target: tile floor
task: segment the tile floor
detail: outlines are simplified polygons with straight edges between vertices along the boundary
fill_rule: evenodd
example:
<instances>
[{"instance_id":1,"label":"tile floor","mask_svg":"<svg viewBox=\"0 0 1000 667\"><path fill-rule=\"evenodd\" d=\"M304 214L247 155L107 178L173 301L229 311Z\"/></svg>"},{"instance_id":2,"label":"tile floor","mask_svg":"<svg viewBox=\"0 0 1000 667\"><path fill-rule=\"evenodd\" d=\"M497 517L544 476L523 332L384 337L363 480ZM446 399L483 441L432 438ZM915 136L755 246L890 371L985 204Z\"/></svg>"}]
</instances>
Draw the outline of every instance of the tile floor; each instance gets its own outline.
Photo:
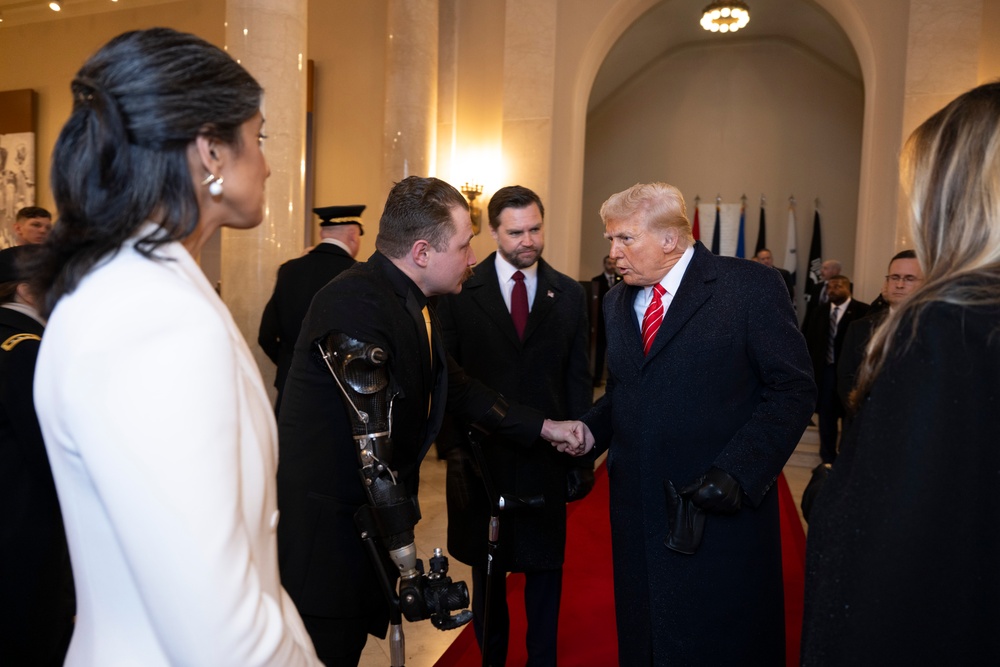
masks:
<instances>
[{"instance_id":1,"label":"tile floor","mask_svg":"<svg viewBox=\"0 0 1000 667\"><path fill-rule=\"evenodd\" d=\"M445 498L446 463L435 458L432 451L422 464L419 500L422 518L416 529L416 542L419 556L426 564L435 546L446 550L446 532L447 516ZM406 667L432 667L462 629L444 632L437 630L427 621L413 623L404 621ZM808 427L799 445L784 469L784 473L797 506L814 466L819 463L818 448L818 433L814 427ZM369 637L359 667L384 667L390 664L388 641ZM470 567L450 558L450 575L454 581L470 581Z\"/></svg>"}]
</instances>

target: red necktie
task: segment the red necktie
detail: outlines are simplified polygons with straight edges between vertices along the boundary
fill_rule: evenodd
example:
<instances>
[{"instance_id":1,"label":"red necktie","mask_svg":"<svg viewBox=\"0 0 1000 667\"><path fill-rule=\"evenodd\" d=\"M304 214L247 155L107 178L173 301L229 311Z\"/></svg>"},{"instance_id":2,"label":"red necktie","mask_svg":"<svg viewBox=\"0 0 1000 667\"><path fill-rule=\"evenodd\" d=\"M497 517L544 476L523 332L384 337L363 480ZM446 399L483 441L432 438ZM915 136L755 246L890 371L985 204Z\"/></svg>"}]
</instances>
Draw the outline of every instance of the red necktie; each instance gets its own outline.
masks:
<instances>
[{"instance_id":1,"label":"red necktie","mask_svg":"<svg viewBox=\"0 0 1000 667\"><path fill-rule=\"evenodd\" d=\"M642 335L644 355L647 355L655 338L663 318L664 312L662 298L666 291L664 287L660 284L656 284L653 288L653 296L644 314L642 325Z\"/></svg>"},{"instance_id":2,"label":"red necktie","mask_svg":"<svg viewBox=\"0 0 1000 667\"><path fill-rule=\"evenodd\" d=\"M515 282L511 295L511 314L514 326L519 339L523 340L524 334L529 312L528 308L527 291L524 282L524 275L521 271L517 271L512 275Z\"/></svg>"}]
</instances>

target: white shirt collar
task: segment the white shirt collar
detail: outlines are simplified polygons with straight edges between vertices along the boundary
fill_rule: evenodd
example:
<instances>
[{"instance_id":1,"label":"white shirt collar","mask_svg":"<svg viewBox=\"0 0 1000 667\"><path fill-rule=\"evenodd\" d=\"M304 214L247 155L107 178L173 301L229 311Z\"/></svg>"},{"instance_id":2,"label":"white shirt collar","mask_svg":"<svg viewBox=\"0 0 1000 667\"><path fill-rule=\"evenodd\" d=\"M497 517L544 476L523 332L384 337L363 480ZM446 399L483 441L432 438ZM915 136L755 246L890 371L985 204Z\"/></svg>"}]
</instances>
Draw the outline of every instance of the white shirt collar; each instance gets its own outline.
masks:
<instances>
[{"instance_id":1,"label":"white shirt collar","mask_svg":"<svg viewBox=\"0 0 1000 667\"><path fill-rule=\"evenodd\" d=\"M321 240L321 243L331 244L336 246L344 250L350 256L352 256L351 249L344 243L338 239L328 238Z\"/></svg>"},{"instance_id":2,"label":"white shirt collar","mask_svg":"<svg viewBox=\"0 0 1000 667\"><path fill-rule=\"evenodd\" d=\"M495 263L498 279L502 284L513 279L513 274L519 270L525 275L526 285L529 280L533 281L537 279L538 262L525 269L519 269L511 264L498 252L495 255Z\"/></svg>"},{"instance_id":3,"label":"white shirt collar","mask_svg":"<svg viewBox=\"0 0 1000 667\"><path fill-rule=\"evenodd\" d=\"M677 262L658 283L665 287L666 292L672 296L677 293L683 277L693 257L694 251L693 245L686 248ZM651 298L652 286L647 286L643 288L643 298L647 305Z\"/></svg>"},{"instance_id":4,"label":"white shirt collar","mask_svg":"<svg viewBox=\"0 0 1000 667\"><path fill-rule=\"evenodd\" d=\"M31 318L44 326L46 325L46 321L41 316L36 309L26 304L14 302L9 302L1 305L1 307L19 312Z\"/></svg>"},{"instance_id":5,"label":"white shirt collar","mask_svg":"<svg viewBox=\"0 0 1000 667\"><path fill-rule=\"evenodd\" d=\"M498 251L495 255L495 267L500 289L509 312L511 303L510 298L513 287L513 276L516 271L521 271L524 276L524 281L530 310L533 304L538 282L537 276L538 270L538 262L524 269L520 269L511 265Z\"/></svg>"}]
</instances>

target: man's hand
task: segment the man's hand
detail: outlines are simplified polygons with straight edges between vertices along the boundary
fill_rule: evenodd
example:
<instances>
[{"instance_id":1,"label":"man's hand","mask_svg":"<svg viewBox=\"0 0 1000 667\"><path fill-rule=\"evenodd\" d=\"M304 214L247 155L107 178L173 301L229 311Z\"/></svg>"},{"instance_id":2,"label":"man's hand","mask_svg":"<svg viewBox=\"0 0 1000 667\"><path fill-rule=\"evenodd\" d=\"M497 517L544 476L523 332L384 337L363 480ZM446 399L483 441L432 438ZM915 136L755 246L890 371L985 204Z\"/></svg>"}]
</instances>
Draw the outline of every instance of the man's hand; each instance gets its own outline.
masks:
<instances>
[{"instance_id":1,"label":"man's hand","mask_svg":"<svg viewBox=\"0 0 1000 667\"><path fill-rule=\"evenodd\" d=\"M590 451L594 445L595 440L587 425L579 421L556 421L545 419L543 424L540 436L550 442L558 451L580 457Z\"/></svg>"},{"instance_id":2,"label":"man's hand","mask_svg":"<svg viewBox=\"0 0 1000 667\"><path fill-rule=\"evenodd\" d=\"M741 508L743 493L739 484L728 472L712 466L705 475L695 482L679 490L679 496L689 498L694 505L703 511L716 514L735 514Z\"/></svg>"}]
</instances>

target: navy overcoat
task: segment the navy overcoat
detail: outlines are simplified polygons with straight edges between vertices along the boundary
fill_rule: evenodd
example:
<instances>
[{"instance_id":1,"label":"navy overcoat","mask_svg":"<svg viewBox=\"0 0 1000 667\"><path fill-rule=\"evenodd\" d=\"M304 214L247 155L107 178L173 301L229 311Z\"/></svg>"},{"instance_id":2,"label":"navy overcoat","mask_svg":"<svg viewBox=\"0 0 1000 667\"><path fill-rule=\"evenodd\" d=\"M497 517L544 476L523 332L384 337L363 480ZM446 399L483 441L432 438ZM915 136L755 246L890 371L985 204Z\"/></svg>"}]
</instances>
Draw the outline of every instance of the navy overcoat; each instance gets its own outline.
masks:
<instances>
[{"instance_id":1,"label":"navy overcoat","mask_svg":"<svg viewBox=\"0 0 1000 667\"><path fill-rule=\"evenodd\" d=\"M633 302L640 288L619 283L605 298L609 379L606 394L584 418L597 437L597 452L607 448L620 665L784 665L784 624L778 501L772 486L807 425L816 400L810 359L780 273L744 259L715 256L699 243L649 352L644 358ZM709 516L701 546L694 555L682 555L663 545L669 529L664 482L669 479L680 489L714 466L725 470L738 480L747 498L736 516Z\"/></svg>"}]
</instances>

